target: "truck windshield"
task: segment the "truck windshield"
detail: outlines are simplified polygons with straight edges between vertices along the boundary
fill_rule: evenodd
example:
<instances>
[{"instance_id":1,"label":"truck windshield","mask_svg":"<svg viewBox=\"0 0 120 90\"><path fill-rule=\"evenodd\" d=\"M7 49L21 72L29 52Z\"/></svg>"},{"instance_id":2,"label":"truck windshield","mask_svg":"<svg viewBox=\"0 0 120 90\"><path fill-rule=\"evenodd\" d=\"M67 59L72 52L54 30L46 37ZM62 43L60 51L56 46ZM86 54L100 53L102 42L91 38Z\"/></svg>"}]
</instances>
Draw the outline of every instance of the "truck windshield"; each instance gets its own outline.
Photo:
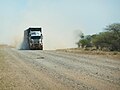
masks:
<instances>
[{"instance_id":1,"label":"truck windshield","mask_svg":"<svg viewBox=\"0 0 120 90\"><path fill-rule=\"evenodd\" d=\"M40 39L40 36L32 36L31 39Z\"/></svg>"}]
</instances>

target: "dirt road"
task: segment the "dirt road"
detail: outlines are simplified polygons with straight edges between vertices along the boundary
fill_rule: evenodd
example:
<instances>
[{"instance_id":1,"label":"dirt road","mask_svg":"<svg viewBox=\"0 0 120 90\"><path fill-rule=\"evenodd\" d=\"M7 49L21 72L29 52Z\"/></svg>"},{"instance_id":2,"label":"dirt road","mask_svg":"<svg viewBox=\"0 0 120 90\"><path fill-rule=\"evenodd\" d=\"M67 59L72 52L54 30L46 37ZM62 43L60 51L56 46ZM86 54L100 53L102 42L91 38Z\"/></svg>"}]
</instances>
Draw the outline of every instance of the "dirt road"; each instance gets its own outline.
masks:
<instances>
[{"instance_id":1,"label":"dirt road","mask_svg":"<svg viewBox=\"0 0 120 90\"><path fill-rule=\"evenodd\" d=\"M12 48L4 47L5 48L0 48L0 90L120 90L120 60L113 60L108 58L104 58L99 56L88 55L80 54L74 54L57 51L46 51L32 50L34 51L28 50L17 50Z\"/></svg>"}]
</instances>

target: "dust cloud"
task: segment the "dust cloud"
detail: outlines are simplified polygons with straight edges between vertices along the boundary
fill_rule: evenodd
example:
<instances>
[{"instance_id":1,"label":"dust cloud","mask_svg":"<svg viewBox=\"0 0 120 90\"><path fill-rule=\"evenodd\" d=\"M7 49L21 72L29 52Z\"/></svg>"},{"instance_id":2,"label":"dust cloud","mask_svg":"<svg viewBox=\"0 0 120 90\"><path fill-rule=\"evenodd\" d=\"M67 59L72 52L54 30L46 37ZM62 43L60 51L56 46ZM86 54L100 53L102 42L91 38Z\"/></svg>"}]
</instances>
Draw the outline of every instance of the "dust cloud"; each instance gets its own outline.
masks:
<instances>
[{"instance_id":1,"label":"dust cloud","mask_svg":"<svg viewBox=\"0 0 120 90\"><path fill-rule=\"evenodd\" d=\"M32 11L29 11L28 9L27 13L24 13L24 15L21 15L19 20L17 21L13 19L14 20L6 21L8 20L4 21L9 23L3 23L3 26L1 27L0 36L0 43L11 45L18 49L26 45L22 43L24 34L24 30L28 29L30 27L40 27L42 28L43 38L43 44L44 50L52 50L65 48L69 48L76 47L75 42L76 41L75 38L74 34L73 34L76 27L79 27L77 26L72 26L66 22L64 20L63 16L58 16L63 19L61 19L57 18L59 17L53 14L47 14L47 12L46 11L44 15L42 15L39 13ZM30 13L32 12L32 14Z\"/></svg>"},{"instance_id":2,"label":"dust cloud","mask_svg":"<svg viewBox=\"0 0 120 90\"><path fill-rule=\"evenodd\" d=\"M72 48L76 47L75 41L76 42L78 38L78 33L79 31L72 30L70 31L60 31L61 28L53 27L51 29L50 25L49 27L44 27L46 26L42 27L43 35L43 46L44 50L50 50L61 49L68 48ZM12 32L11 30L11 33L8 32L10 31L5 31L4 35L3 39L4 37L4 42L2 43L1 41L1 44L7 44L17 49L26 49L26 45L27 46L24 42L23 44L24 34L24 29L25 31L28 27L29 28L29 26L25 27L23 27L22 29L22 27L16 30L14 28ZM34 27L35 26L30 26L30 27ZM9 33L9 34L5 34L5 33Z\"/></svg>"},{"instance_id":3,"label":"dust cloud","mask_svg":"<svg viewBox=\"0 0 120 90\"><path fill-rule=\"evenodd\" d=\"M15 35L12 40L12 41L9 45L17 49L20 49L23 41L23 35L19 35L17 36Z\"/></svg>"},{"instance_id":4,"label":"dust cloud","mask_svg":"<svg viewBox=\"0 0 120 90\"><path fill-rule=\"evenodd\" d=\"M37 2L31 1L33 2L28 2L27 6L23 9L20 10L22 11L16 10L16 8L15 7L11 5L7 7L13 7L8 11L12 11L12 14L11 12L4 15L4 17L1 17L2 23L0 22L1 27L0 28L0 43L2 44L6 44L11 45L18 49L20 49L21 46L25 46L26 45L22 43L24 32L24 30L28 29L30 27L41 27L43 32L43 44L44 50L67 48L76 47L75 42L76 41L74 36L73 33L76 28L80 28L81 27L80 24L75 24L75 22L69 21L68 21L69 19L67 15L63 15L50 5L46 3L43 3L43 7L36 7L36 5L40 6ZM18 11L18 13L14 13L15 11ZM34 6L33 4L34 2ZM47 6L49 7L46 7Z\"/></svg>"}]
</instances>

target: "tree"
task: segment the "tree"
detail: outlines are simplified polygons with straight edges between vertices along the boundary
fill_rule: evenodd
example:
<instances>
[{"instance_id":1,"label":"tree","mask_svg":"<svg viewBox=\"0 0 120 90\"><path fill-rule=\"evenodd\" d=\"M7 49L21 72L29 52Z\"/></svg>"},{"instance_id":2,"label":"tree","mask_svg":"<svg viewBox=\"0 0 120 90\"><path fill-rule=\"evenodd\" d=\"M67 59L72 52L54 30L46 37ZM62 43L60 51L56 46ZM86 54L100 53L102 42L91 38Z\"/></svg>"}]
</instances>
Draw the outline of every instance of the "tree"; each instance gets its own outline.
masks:
<instances>
[{"instance_id":1,"label":"tree","mask_svg":"<svg viewBox=\"0 0 120 90\"><path fill-rule=\"evenodd\" d=\"M120 23L113 23L113 24L106 26L105 30L115 32L113 33L120 34Z\"/></svg>"},{"instance_id":2,"label":"tree","mask_svg":"<svg viewBox=\"0 0 120 90\"><path fill-rule=\"evenodd\" d=\"M111 33L110 34L109 36L110 36L108 40L112 43L110 43L111 45L111 49L113 50L120 51L120 23L114 23L112 24L107 26L105 29L106 30ZM111 39L110 40L110 38L111 38Z\"/></svg>"},{"instance_id":3,"label":"tree","mask_svg":"<svg viewBox=\"0 0 120 90\"><path fill-rule=\"evenodd\" d=\"M113 24L106 26L105 30L107 30L98 34L90 35L88 35L84 36L83 32L80 36L80 39L77 43L78 47L82 46L81 47L83 48L86 47L95 46L97 50L98 49L104 50L102 49L104 49L112 51L120 51L120 23L113 23Z\"/></svg>"},{"instance_id":4,"label":"tree","mask_svg":"<svg viewBox=\"0 0 120 90\"><path fill-rule=\"evenodd\" d=\"M79 46L77 47L80 48L81 44L80 42L83 38L84 40L84 35L81 31L79 34L79 36L80 38L78 42L75 43Z\"/></svg>"},{"instance_id":5,"label":"tree","mask_svg":"<svg viewBox=\"0 0 120 90\"><path fill-rule=\"evenodd\" d=\"M83 39L79 41L80 44L82 48L86 47L88 44L89 43L87 39Z\"/></svg>"},{"instance_id":6,"label":"tree","mask_svg":"<svg viewBox=\"0 0 120 90\"><path fill-rule=\"evenodd\" d=\"M82 48L87 47L91 47L91 36L89 35L84 36L82 33L80 40L75 44L79 45L77 46Z\"/></svg>"},{"instance_id":7,"label":"tree","mask_svg":"<svg viewBox=\"0 0 120 90\"><path fill-rule=\"evenodd\" d=\"M101 49L102 50L104 48L109 49L110 47L110 43L108 39L109 39L109 32L101 32L103 33L98 33L100 34L96 35L92 38L92 42L93 44L96 48L97 49Z\"/></svg>"}]
</instances>

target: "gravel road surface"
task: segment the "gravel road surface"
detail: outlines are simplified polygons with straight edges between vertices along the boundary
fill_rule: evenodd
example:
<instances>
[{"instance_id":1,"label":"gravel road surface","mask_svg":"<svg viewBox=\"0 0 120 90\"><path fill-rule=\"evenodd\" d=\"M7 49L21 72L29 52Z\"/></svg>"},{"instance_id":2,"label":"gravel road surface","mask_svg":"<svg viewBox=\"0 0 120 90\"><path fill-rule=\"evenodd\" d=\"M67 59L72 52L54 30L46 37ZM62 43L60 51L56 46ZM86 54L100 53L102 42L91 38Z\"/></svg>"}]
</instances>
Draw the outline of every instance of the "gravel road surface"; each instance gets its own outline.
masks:
<instances>
[{"instance_id":1,"label":"gravel road surface","mask_svg":"<svg viewBox=\"0 0 120 90\"><path fill-rule=\"evenodd\" d=\"M4 48L0 48L0 90L120 90L120 60L115 60L105 57L90 55L79 54L67 53L59 51L45 50L46 51L34 50L18 50L13 48L3 47Z\"/></svg>"}]
</instances>

